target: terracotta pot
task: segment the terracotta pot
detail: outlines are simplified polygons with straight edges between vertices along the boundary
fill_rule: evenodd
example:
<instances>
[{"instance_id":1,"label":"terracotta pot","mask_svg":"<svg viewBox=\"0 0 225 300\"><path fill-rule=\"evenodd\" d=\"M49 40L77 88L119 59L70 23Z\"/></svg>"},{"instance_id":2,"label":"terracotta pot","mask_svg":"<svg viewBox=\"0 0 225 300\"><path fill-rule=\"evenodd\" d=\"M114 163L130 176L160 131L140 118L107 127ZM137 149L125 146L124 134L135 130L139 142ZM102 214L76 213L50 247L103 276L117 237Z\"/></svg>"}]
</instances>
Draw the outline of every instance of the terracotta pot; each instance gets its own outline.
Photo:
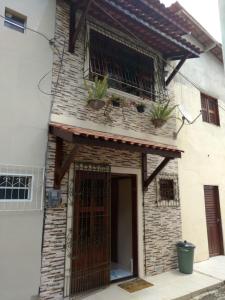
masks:
<instances>
[{"instance_id":1,"label":"terracotta pot","mask_svg":"<svg viewBox=\"0 0 225 300\"><path fill-rule=\"evenodd\" d=\"M97 99L90 99L88 102L88 104L91 108L95 110L99 110L103 108L105 105L105 101Z\"/></svg>"},{"instance_id":2,"label":"terracotta pot","mask_svg":"<svg viewBox=\"0 0 225 300\"><path fill-rule=\"evenodd\" d=\"M166 121L161 119L153 119L151 120L152 124L156 127L154 128L159 128L163 126L164 124L165 126Z\"/></svg>"}]
</instances>

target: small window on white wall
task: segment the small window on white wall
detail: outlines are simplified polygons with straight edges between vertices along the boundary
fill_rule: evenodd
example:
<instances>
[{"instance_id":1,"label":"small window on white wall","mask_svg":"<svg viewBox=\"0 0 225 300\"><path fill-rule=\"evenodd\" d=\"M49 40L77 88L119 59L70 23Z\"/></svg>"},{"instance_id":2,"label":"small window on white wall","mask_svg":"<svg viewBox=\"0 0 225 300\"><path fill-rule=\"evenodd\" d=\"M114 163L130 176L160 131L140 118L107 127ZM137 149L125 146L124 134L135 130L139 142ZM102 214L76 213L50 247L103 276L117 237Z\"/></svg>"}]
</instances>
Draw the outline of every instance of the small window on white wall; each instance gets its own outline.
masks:
<instances>
[{"instance_id":1,"label":"small window on white wall","mask_svg":"<svg viewBox=\"0 0 225 300\"><path fill-rule=\"evenodd\" d=\"M29 176L19 175L13 175L9 174L5 175L4 174L0 174L0 201L30 201L33 199L31 198L32 192L32 176L28 175Z\"/></svg>"},{"instance_id":2,"label":"small window on white wall","mask_svg":"<svg viewBox=\"0 0 225 300\"><path fill-rule=\"evenodd\" d=\"M5 20L4 22L5 26L9 27L20 32L24 33L27 19L27 17L11 9L7 8L5 8Z\"/></svg>"}]
</instances>

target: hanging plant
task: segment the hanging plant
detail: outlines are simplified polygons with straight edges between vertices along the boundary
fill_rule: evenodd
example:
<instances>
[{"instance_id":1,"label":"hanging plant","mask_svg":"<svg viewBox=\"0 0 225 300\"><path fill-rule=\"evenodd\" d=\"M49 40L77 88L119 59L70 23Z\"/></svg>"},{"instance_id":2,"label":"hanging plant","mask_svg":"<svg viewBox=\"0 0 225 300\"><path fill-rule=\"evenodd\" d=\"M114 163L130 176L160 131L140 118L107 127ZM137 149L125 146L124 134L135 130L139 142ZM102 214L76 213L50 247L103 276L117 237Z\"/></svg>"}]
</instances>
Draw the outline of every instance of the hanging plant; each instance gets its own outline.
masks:
<instances>
[{"instance_id":1,"label":"hanging plant","mask_svg":"<svg viewBox=\"0 0 225 300\"><path fill-rule=\"evenodd\" d=\"M139 113L144 113L146 108L145 104L141 103L137 104L136 103L136 108Z\"/></svg>"},{"instance_id":2,"label":"hanging plant","mask_svg":"<svg viewBox=\"0 0 225 300\"><path fill-rule=\"evenodd\" d=\"M123 105L124 101L124 99L119 96L115 95L113 95L110 97L110 101L112 105L112 106L117 107L121 107Z\"/></svg>"},{"instance_id":3,"label":"hanging plant","mask_svg":"<svg viewBox=\"0 0 225 300\"><path fill-rule=\"evenodd\" d=\"M154 128L159 128L163 126L168 120L172 118L172 114L177 105L170 107L172 106L169 106L170 101L166 101L168 102L157 102L153 103L153 104L150 111L150 116L152 124L156 127Z\"/></svg>"},{"instance_id":4,"label":"hanging plant","mask_svg":"<svg viewBox=\"0 0 225 300\"><path fill-rule=\"evenodd\" d=\"M98 77L95 77L95 80L93 85L89 87L86 81L84 81L85 87L88 92L88 98L87 100L90 107L95 110L99 110L103 108L105 105L105 98L107 93L108 87L108 75L107 75L102 79L98 79Z\"/></svg>"}]
</instances>

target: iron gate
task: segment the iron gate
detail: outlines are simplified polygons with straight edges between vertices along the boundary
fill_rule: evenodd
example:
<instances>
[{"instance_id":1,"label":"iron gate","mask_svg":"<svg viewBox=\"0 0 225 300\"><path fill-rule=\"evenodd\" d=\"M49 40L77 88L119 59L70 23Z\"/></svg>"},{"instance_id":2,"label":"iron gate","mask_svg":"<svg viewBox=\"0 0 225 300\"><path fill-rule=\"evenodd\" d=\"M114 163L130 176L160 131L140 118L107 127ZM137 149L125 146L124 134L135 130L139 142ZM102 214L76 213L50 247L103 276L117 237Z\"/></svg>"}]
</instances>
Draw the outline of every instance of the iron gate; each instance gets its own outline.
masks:
<instances>
[{"instance_id":1,"label":"iron gate","mask_svg":"<svg viewBox=\"0 0 225 300\"><path fill-rule=\"evenodd\" d=\"M99 165L87 163L75 163L74 213L72 242L71 275L70 294L72 295L109 284L110 280L110 228L111 182L111 170L109 165Z\"/></svg>"}]
</instances>

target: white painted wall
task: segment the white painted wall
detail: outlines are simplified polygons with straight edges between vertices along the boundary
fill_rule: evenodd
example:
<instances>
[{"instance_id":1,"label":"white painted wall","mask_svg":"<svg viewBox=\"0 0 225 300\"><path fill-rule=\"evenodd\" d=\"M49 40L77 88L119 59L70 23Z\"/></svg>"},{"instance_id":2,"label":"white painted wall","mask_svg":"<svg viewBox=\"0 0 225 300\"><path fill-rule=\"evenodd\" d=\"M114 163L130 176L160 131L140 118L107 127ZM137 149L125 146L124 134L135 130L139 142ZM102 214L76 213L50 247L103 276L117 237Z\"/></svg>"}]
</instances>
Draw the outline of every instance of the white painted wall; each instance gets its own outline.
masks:
<instances>
[{"instance_id":1,"label":"white painted wall","mask_svg":"<svg viewBox=\"0 0 225 300\"><path fill-rule=\"evenodd\" d=\"M201 261L209 258L206 222L203 185L218 185L219 187L223 232L225 233L225 153L225 111L219 108L220 120L220 127L202 121L202 116L197 120L195 124L188 126L184 126L177 138L179 148L185 151L179 163L179 177L180 193L182 214L183 238L192 242L197 246L196 249L195 261ZM178 103L182 103L188 112L194 117L198 115L201 108L201 104L200 91L218 99L221 106L225 107L225 87L224 72L222 63L210 53L200 55L202 56L198 59L191 59L185 62L184 66L182 67L181 72L198 86L200 90L196 88L181 77L182 76L177 74L174 85L176 98Z\"/></svg>"},{"instance_id":2,"label":"white painted wall","mask_svg":"<svg viewBox=\"0 0 225 300\"><path fill-rule=\"evenodd\" d=\"M51 70L53 53L47 40L31 31L26 30L24 34L4 26L4 20L0 17L0 141L0 165L5 164L12 166L16 165L44 167L47 139L48 120L51 101L51 97L41 94L37 86L40 79L45 73ZM0 299L9 300L30 300L31 296L38 294L40 275L40 263L42 232L43 212L29 212L23 213L7 212L0 212ZM27 26L43 33L50 38L54 38L55 12L55 0L1 0L0 5L0 14L4 15L7 7L27 16ZM51 75L41 84L44 90L50 92L51 88Z\"/></svg>"},{"instance_id":3,"label":"white painted wall","mask_svg":"<svg viewBox=\"0 0 225 300\"><path fill-rule=\"evenodd\" d=\"M225 61L225 1L223 0L218 0L219 6L220 15L221 29L222 36L223 50L223 56Z\"/></svg>"}]
</instances>

